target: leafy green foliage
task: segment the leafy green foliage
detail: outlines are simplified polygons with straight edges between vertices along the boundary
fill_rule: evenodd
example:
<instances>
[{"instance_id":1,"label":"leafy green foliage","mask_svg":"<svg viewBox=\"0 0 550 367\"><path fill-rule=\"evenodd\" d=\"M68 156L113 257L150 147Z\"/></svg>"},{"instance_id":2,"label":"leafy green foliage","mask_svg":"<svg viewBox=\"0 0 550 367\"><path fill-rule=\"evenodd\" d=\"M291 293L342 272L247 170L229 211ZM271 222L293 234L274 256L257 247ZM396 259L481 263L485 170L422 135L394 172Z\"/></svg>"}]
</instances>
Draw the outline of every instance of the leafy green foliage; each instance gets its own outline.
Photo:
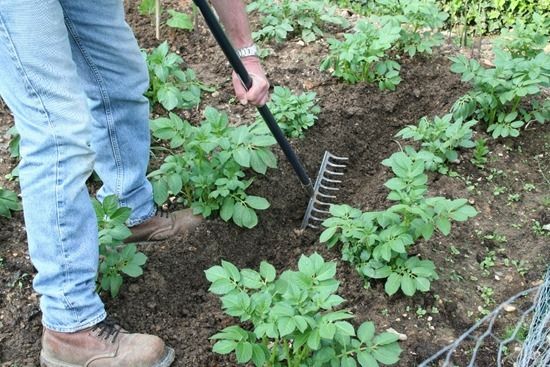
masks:
<instances>
[{"instance_id":1,"label":"leafy green foliage","mask_svg":"<svg viewBox=\"0 0 550 367\"><path fill-rule=\"evenodd\" d=\"M362 212L347 205L333 205L330 209L331 216L321 224L326 228L321 234L320 241L325 242L329 248L341 243L342 258L355 266L359 273L367 279L386 279L385 290L390 295L401 289L405 295L411 296L417 291L425 292L429 290L431 281L438 279L433 263L427 260L421 260L417 257L408 257L408 249L421 238L430 239L436 229L444 235L449 235L451 228L451 221L464 221L476 215L476 210L468 204L466 199L458 199L452 200L441 197L425 197L427 190L427 177L424 172L426 164L422 151L416 154L410 147L404 152L395 153L382 163L391 168L395 176L384 184L390 191L387 199L397 203L384 211Z\"/></svg>"},{"instance_id":2,"label":"leafy green foliage","mask_svg":"<svg viewBox=\"0 0 550 367\"><path fill-rule=\"evenodd\" d=\"M409 1L391 0L377 0L370 3L371 11L379 16L378 18L382 24L391 23L401 28L399 40L396 45L397 49L402 50L412 57L418 53L423 53L432 54L433 48L439 46L443 43L444 37L437 30L443 27L448 14L440 10L436 2L432 0L413 0Z\"/></svg>"},{"instance_id":3,"label":"leafy green foliage","mask_svg":"<svg viewBox=\"0 0 550 367\"><path fill-rule=\"evenodd\" d=\"M261 14L262 29L253 33L254 40L269 40L273 39L280 43L285 40L291 35L299 35L304 42L308 43L313 41L322 36L323 32L322 28L324 24L331 24L343 27L347 27L347 21L342 17L336 14L337 8L333 6L328 6L325 0L305 0L301 1L283 0L254 0L247 7L248 12L257 11Z\"/></svg>"},{"instance_id":4,"label":"leafy green foliage","mask_svg":"<svg viewBox=\"0 0 550 367\"><path fill-rule=\"evenodd\" d=\"M547 0L481 0L477 1L465 0L441 0L443 10L450 14L450 21L453 23L460 23L478 35L497 32L501 29L511 27L519 20L525 23L531 23L535 13L544 14L548 14L550 10L550 2Z\"/></svg>"},{"instance_id":5,"label":"leafy green foliage","mask_svg":"<svg viewBox=\"0 0 550 367\"><path fill-rule=\"evenodd\" d=\"M334 278L336 271L336 262L327 262L316 253L308 257L303 254L298 263L298 271L285 271L277 279L275 267L266 262L261 262L259 271L248 269L239 269L229 262L222 261L221 266L213 266L204 273L211 284L209 291L221 296L222 306L227 314L253 326L250 332L238 325L231 325L210 338L216 341L212 350L219 354L235 353L238 364L251 363L258 367L309 366L327 367L332 366L360 366L366 367L398 363L401 351L396 334L387 332L376 334L373 322L365 322L356 330L348 320L354 317L350 312L342 310L335 312L334 308L342 304L345 300L336 294L339 284Z\"/></svg>"},{"instance_id":6,"label":"leafy green foliage","mask_svg":"<svg viewBox=\"0 0 550 367\"><path fill-rule=\"evenodd\" d=\"M138 252L134 244L125 244L124 241L132 234L125 224L131 213L131 208L119 207L117 196L112 195L106 197L101 204L97 199L92 199L92 203L97 217L99 232L99 251L100 259L97 290L109 291L112 297L116 297L120 290L123 280L122 273L132 277L137 277L143 274L142 267L148 258L142 253Z\"/></svg>"},{"instance_id":7,"label":"leafy green foliage","mask_svg":"<svg viewBox=\"0 0 550 367\"><path fill-rule=\"evenodd\" d=\"M462 74L462 80L472 84L473 89L453 106L452 111L456 118L467 119L471 116L488 124L488 130L494 138L511 136L515 137L519 135L521 127L533 120L543 123L548 119L549 102L542 104L531 102L531 109L526 109L527 97L540 95L541 88L550 86L550 55L540 52L536 57L529 59L518 57L514 58L510 53L497 49L494 68L484 68L475 60L468 59L462 55L449 58L454 62L451 68L453 72Z\"/></svg>"},{"instance_id":8,"label":"leafy green foliage","mask_svg":"<svg viewBox=\"0 0 550 367\"><path fill-rule=\"evenodd\" d=\"M475 146L471 160L471 162L479 168L484 168L486 163L487 163L487 156L489 153L489 149L487 146L487 140L485 139L479 139L475 142Z\"/></svg>"},{"instance_id":9,"label":"leafy green foliage","mask_svg":"<svg viewBox=\"0 0 550 367\"><path fill-rule=\"evenodd\" d=\"M193 18L189 14L183 13L169 8L168 12L170 16L166 23L169 26L173 28L188 30L193 30L194 28Z\"/></svg>"},{"instance_id":10,"label":"leafy green foliage","mask_svg":"<svg viewBox=\"0 0 550 367\"><path fill-rule=\"evenodd\" d=\"M207 217L219 209L221 218L226 221L231 220L240 227L253 228L259 222L255 211L269 208L269 203L263 198L249 195L245 192L253 180L246 178L245 170L250 169L264 175L268 168L275 168L277 163L275 156L269 148L277 142L263 124L235 127L229 125L227 115L219 112L211 107L207 107L204 113L205 120L198 126L193 126L172 113L166 118L161 118L151 121L151 129L154 137L167 141L170 148L183 150L183 152L169 155L159 169L148 174L152 181L155 202L161 206L172 195L178 197L178 201L193 208L194 213Z\"/></svg>"},{"instance_id":11,"label":"leafy green foliage","mask_svg":"<svg viewBox=\"0 0 550 367\"><path fill-rule=\"evenodd\" d=\"M531 22L526 24L523 20L519 19L511 30L503 29L500 36L494 42L494 47L509 52L514 57L534 58L543 51L548 44L550 28L550 17L545 17L537 13L535 13Z\"/></svg>"},{"instance_id":12,"label":"leafy green foliage","mask_svg":"<svg viewBox=\"0 0 550 367\"><path fill-rule=\"evenodd\" d=\"M213 90L196 79L195 72L191 69L182 70L181 67L183 60L178 54L169 52L169 46L166 40L149 54L142 52L147 62L150 78L150 87L146 94L152 104L156 103L160 103L166 110L170 111L176 108L184 109L188 109L198 105L200 103L202 90L211 91Z\"/></svg>"},{"instance_id":13,"label":"leafy green foliage","mask_svg":"<svg viewBox=\"0 0 550 367\"><path fill-rule=\"evenodd\" d=\"M138 10L140 14L145 16L149 16L155 13L155 0L141 0L138 6Z\"/></svg>"},{"instance_id":14,"label":"leafy green foliage","mask_svg":"<svg viewBox=\"0 0 550 367\"><path fill-rule=\"evenodd\" d=\"M304 131L313 126L321 109L315 102L316 93L312 92L306 92L296 96L290 89L278 86L276 86L271 95L271 100L268 104L268 106L278 124L286 135L295 138L304 136ZM257 124L263 121L259 113L257 116Z\"/></svg>"},{"instance_id":15,"label":"leafy green foliage","mask_svg":"<svg viewBox=\"0 0 550 367\"><path fill-rule=\"evenodd\" d=\"M332 75L352 84L363 81L371 83L378 83L379 88L393 90L401 80L399 75L400 65L395 61L391 60L387 53L393 46L400 36L400 27L387 22L380 30L368 21L362 20L357 23L354 33L348 33L344 35L344 41L329 38L330 53L320 66L322 70L332 69Z\"/></svg>"},{"instance_id":16,"label":"leafy green foliage","mask_svg":"<svg viewBox=\"0 0 550 367\"><path fill-rule=\"evenodd\" d=\"M473 120L464 123L461 118L453 120L452 114L448 114L442 117L435 116L432 122L426 117L421 118L418 125L410 125L398 132L396 136L406 139L412 139L416 141L420 141L422 149L433 154L435 158L426 164L426 169L433 171L437 170L441 173L446 173L448 170L444 164L448 161L451 162L457 161L458 155L457 148L472 148L475 144L472 140L472 128L477 122Z\"/></svg>"},{"instance_id":17,"label":"leafy green foliage","mask_svg":"<svg viewBox=\"0 0 550 367\"><path fill-rule=\"evenodd\" d=\"M20 211L22 208L16 193L10 190L0 187L0 215L7 218L11 218L11 211Z\"/></svg>"},{"instance_id":18,"label":"leafy green foliage","mask_svg":"<svg viewBox=\"0 0 550 367\"><path fill-rule=\"evenodd\" d=\"M8 149L11 157L17 160L17 166L11 171L9 175L6 176L7 179L13 179L19 177L19 172L20 150L20 135L17 130L15 125L8 129L6 133L10 136L10 140L8 145Z\"/></svg>"}]
</instances>

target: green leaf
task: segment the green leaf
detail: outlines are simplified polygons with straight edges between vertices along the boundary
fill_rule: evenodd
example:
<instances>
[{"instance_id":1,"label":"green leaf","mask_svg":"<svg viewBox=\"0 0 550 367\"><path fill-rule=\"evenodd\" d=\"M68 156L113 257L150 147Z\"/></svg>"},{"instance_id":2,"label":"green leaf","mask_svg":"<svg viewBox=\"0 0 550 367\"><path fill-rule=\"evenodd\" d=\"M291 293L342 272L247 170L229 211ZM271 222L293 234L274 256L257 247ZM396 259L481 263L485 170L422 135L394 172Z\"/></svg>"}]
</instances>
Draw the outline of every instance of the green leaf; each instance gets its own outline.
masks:
<instances>
[{"instance_id":1,"label":"green leaf","mask_svg":"<svg viewBox=\"0 0 550 367\"><path fill-rule=\"evenodd\" d=\"M349 356L345 356L343 357L342 357L340 366L343 367L355 367L357 366L356 362L354 358Z\"/></svg>"},{"instance_id":2,"label":"green leaf","mask_svg":"<svg viewBox=\"0 0 550 367\"><path fill-rule=\"evenodd\" d=\"M243 210L242 216L241 221L242 219L242 225L247 228L252 228L258 224L258 219L257 215L254 210L247 207L246 206Z\"/></svg>"},{"instance_id":3,"label":"green leaf","mask_svg":"<svg viewBox=\"0 0 550 367\"><path fill-rule=\"evenodd\" d=\"M375 328L374 323L369 321L370 322L365 322L361 324L357 331L357 336L361 342L366 343L371 340L374 336L375 332Z\"/></svg>"},{"instance_id":4,"label":"green leaf","mask_svg":"<svg viewBox=\"0 0 550 367\"><path fill-rule=\"evenodd\" d=\"M391 349L388 347L391 345L387 345L372 351L373 356L377 359L376 360L384 364L390 365L398 362L399 360L399 353L400 349L397 349L398 352L396 353Z\"/></svg>"},{"instance_id":5,"label":"green leaf","mask_svg":"<svg viewBox=\"0 0 550 367\"><path fill-rule=\"evenodd\" d=\"M142 275L143 273L143 271L140 266L132 263L128 263L121 269L123 273L124 273L131 277L138 277Z\"/></svg>"},{"instance_id":6,"label":"green leaf","mask_svg":"<svg viewBox=\"0 0 550 367\"><path fill-rule=\"evenodd\" d=\"M225 355L230 353L235 350L236 346L237 346L237 342L232 340L220 340L214 344L213 348L213 352L218 354Z\"/></svg>"},{"instance_id":7,"label":"green leaf","mask_svg":"<svg viewBox=\"0 0 550 367\"><path fill-rule=\"evenodd\" d=\"M252 356L253 350L252 344L249 342L239 342L236 347L235 351L236 351L237 362L242 364L246 363L251 360Z\"/></svg>"},{"instance_id":8,"label":"green leaf","mask_svg":"<svg viewBox=\"0 0 550 367\"><path fill-rule=\"evenodd\" d=\"M168 12L171 16L171 18L167 20L166 24L172 28L176 28L188 30L193 30L193 20L191 16L187 14L176 11L172 9L168 9Z\"/></svg>"},{"instance_id":9,"label":"green leaf","mask_svg":"<svg viewBox=\"0 0 550 367\"><path fill-rule=\"evenodd\" d=\"M338 229L337 227L330 227L326 229L321 233L320 240L321 243L328 242L334 235Z\"/></svg>"},{"instance_id":10,"label":"green leaf","mask_svg":"<svg viewBox=\"0 0 550 367\"><path fill-rule=\"evenodd\" d=\"M240 272L236 266L229 262L222 260L221 263L222 266L234 281L239 281L241 278Z\"/></svg>"},{"instance_id":11,"label":"green leaf","mask_svg":"<svg viewBox=\"0 0 550 367\"><path fill-rule=\"evenodd\" d=\"M260 273L263 278L268 282L271 282L275 279L276 275L276 270L272 265L265 261L262 261L260 265Z\"/></svg>"},{"instance_id":12,"label":"green leaf","mask_svg":"<svg viewBox=\"0 0 550 367\"><path fill-rule=\"evenodd\" d=\"M252 360L256 367L263 367L268 357L268 353L267 350L264 350L265 346L263 349L262 345L254 344L253 347L252 356Z\"/></svg>"},{"instance_id":13,"label":"green leaf","mask_svg":"<svg viewBox=\"0 0 550 367\"><path fill-rule=\"evenodd\" d=\"M336 328L335 324L332 323L322 322L319 327L319 333L321 338L326 339L332 340L333 339L336 332Z\"/></svg>"},{"instance_id":14,"label":"green leaf","mask_svg":"<svg viewBox=\"0 0 550 367\"><path fill-rule=\"evenodd\" d=\"M250 269L242 269L241 272L241 281L244 286L250 289L257 289L261 288L263 284L261 280L260 274Z\"/></svg>"},{"instance_id":15,"label":"green leaf","mask_svg":"<svg viewBox=\"0 0 550 367\"><path fill-rule=\"evenodd\" d=\"M250 167L250 161L251 159L249 151L245 148L239 148L233 152L233 157L238 164L244 167Z\"/></svg>"},{"instance_id":16,"label":"green leaf","mask_svg":"<svg viewBox=\"0 0 550 367\"><path fill-rule=\"evenodd\" d=\"M377 345L384 345L389 344L395 342L399 340L399 336L396 333L384 332L375 337L373 343Z\"/></svg>"},{"instance_id":17,"label":"green leaf","mask_svg":"<svg viewBox=\"0 0 550 367\"><path fill-rule=\"evenodd\" d=\"M355 335L355 331L353 326L348 322L344 321L338 321L340 322L336 322L335 325L339 331L345 335L349 336L353 336Z\"/></svg>"},{"instance_id":18,"label":"green leaf","mask_svg":"<svg viewBox=\"0 0 550 367\"><path fill-rule=\"evenodd\" d=\"M270 204L269 203L265 198L256 196L248 195L245 201L247 205L254 209L260 210L264 210L268 208L269 208Z\"/></svg>"},{"instance_id":19,"label":"green leaf","mask_svg":"<svg viewBox=\"0 0 550 367\"><path fill-rule=\"evenodd\" d=\"M401 276L397 273L392 273L387 279L386 283L385 284L385 290L387 294L391 296L392 295L396 293L399 288L401 284Z\"/></svg>"},{"instance_id":20,"label":"green leaf","mask_svg":"<svg viewBox=\"0 0 550 367\"><path fill-rule=\"evenodd\" d=\"M209 289L210 292L219 295L224 295L234 290L237 287L228 279L218 279L212 283Z\"/></svg>"},{"instance_id":21,"label":"green leaf","mask_svg":"<svg viewBox=\"0 0 550 367\"><path fill-rule=\"evenodd\" d=\"M233 216L235 204L235 200L231 197L226 197L224 200L223 204L220 211L220 216L223 220L227 222Z\"/></svg>"},{"instance_id":22,"label":"green leaf","mask_svg":"<svg viewBox=\"0 0 550 367\"><path fill-rule=\"evenodd\" d=\"M229 274L225 269L218 265L216 265L206 270L205 273L207 280L211 282L214 282L221 279L229 279Z\"/></svg>"},{"instance_id":23,"label":"green leaf","mask_svg":"<svg viewBox=\"0 0 550 367\"><path fill-rule=\"evenodd\" d=\"M404 274L401 279L401 288L404 294L408 296L413 296L416 291L416 286L413 280L408 274Z\"/></svg>"},{"instance_id":24,"label":"green leaf","mask_svg":"<svg viewBox=\"0 0 550 367\"><path fill-rule=\"evenodd\" d=\"M357 359L361 367L379 367L379 365L375 358L371 354L366 351L361 351L357 353Z\"/></svg>"}]
</instances>

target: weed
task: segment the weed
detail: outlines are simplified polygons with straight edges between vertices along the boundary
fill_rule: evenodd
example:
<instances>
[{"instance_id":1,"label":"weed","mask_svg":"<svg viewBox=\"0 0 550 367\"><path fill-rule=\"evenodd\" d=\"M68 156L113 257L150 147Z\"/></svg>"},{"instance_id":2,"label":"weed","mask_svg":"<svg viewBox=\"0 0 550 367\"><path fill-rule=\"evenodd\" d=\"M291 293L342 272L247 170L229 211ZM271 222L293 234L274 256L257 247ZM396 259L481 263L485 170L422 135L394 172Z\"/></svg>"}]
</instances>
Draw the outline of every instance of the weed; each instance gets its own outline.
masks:
<instances>
[{"instance_id":1,"label":"weed","mask_svg":"<svg viewBox=\"0 0 550 367\"><path fill-rule=\"evenodd\" d=\"M495 251L489 251L488 253L480 263L480 267L487 276L489 274L489 270L495 266L496 256L496 255Z\"/></svg>"},{"instance_id":2,"label":"weed","mask_svg":"<svg viewBox=\"0 0 550 367\"><path fill-rule=\"evenodd\" d=\"M546 229L545 228L538 220L534 220L533 218L531 228L533 232L536 236L545 237L549 237L550 235L550 230Z\"/></svg>"},{"instance_id":3,"label":"weed","mask_svg":"<svg viewBox=\"0 0 550 367\"><path fill-rule=\"evenodd\" d=\"M530 183L525 183L523 186L523 190L527 192L531 192L535 190L536 190L536 186L534 184Z\"/></svg>"},{"instance_id":4,"label":"weed","mask_svg":"<svg viewBox=\"0 0 550 367\"><path fill-rule=\"evenodd\" d=\"M493 195L497 197L498 196L499 196L507 191L506 187L502 186L495 186L493 189Z\"/></svg>"},{"instance_id":5,"label":"weed","mask_svg":"<svg viewBox=\"0 0 550 367\"><path fill-rule=\"evenodd\" d=\"M472 163L479 168L483 169L488 159L487 157L489 153L489 149L486 144L487 140L485 139L479 139L475 141L475 146L471 160Z\"/></svg>"},{"instance_id":6,"label":"weed","mask_svg":"<svg viewBox=\"0 0 550 367\"><path fill-rule=\"evenodd\" d=\"M521 194L517 193L512 193L514 194L509 194L507 199L508 203L509 206L511 203L518 202L521 200Z\"/></svg>"}]
</instances>

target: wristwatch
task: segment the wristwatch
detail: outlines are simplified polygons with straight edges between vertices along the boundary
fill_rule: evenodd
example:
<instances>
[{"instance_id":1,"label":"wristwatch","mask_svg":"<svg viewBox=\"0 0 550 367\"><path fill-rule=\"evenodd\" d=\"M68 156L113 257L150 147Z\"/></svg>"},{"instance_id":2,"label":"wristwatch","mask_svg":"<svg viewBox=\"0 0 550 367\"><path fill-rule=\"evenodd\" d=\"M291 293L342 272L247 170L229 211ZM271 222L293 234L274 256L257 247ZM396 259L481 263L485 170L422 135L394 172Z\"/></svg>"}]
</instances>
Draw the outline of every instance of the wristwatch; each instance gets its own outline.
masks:
<instances>
[{"instance_id":1,"label":"wristwatch","mask_svg":"<svg viewBox=\"0 0 550 367\"><path fill-rule=\"evenodd\" d=\"M235 50L238 56L241 58L252 56L257 56L257 48L255 44L250 45L252 46L247 47L239 48Z\"/></svg>"}]
</instances>

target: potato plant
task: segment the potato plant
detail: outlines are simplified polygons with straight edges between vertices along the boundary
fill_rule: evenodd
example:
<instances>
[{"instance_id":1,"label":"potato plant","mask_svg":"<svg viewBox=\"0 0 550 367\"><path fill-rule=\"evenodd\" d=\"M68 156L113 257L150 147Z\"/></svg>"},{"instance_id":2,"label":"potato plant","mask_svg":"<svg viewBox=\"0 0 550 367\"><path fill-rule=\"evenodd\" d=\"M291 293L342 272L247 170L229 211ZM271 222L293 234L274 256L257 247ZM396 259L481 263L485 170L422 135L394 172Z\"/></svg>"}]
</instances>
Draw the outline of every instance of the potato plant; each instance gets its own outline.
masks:
<instances>
[{"instance_id":1,"label":"potato plant","mask_svg":"<svg viewBox=\"0 0 550 367\"><path fill-rule=\"evenodd\" d=\"M148 90L145 94L149 99L151 104L160 103L166 110L170 111L177 108L182 109L189 109L196 106L200 103L202 91L213 91L212 88L198 81L194 71L189 68L182 70L181 66L183 59L175 53L169 52L169 44L165 41L150 53L142 52L145 58L148 66L150 81L150 86Z\"/></svg>"},{"instance_id":2,"label":"potato plant","mask_svg":"<svg viewBox=\"0 0 550 367\"><path fill-rule=\"evenodd\" d=\"M473 131L472 128L478 121L472 120L465 122L460 118L453 120L453 114L448 114L442 117L435 116L433 120L428 119L428 117L422 117L417 125L410 125L398 132L396 136L405 139L412 139L415 141L420 141L422 149L433 154L434 158L426 162L426 169L433 171L437 170L441 173L446 173L448 170L444 162L455 162L458 158L457 148L471 148L476 145L472 140Z\"/></svg>"},{"instance_id":3,"label":"potato plant","mask_svg":"<svg viewBox=\"0 0 550 367\"><path fill-rule=\"evenodd\" d=\"M442 46L444 39L443 35L437 30L442 28L446 19L448 18L448 14L440 10L438 4L432 0L414 0L410 1L390 0L377 0L370 3L372 13L379 15L373 19L378 19L382 24L391 23L401 27L400 36L395 48L407 53L411 58L418 53L432 54L434 47Z\"/></svg>"},{"instance_id":4,"label":"potato plant","mask_svg":"<svg viewBox=\"0 0 550 367\"><path fill-rule=\"evenodd\" d=\"M406 296L412 296L418 291L425 292L429 290L431 281L438 279L434 264L428 260L422 260L417 256L408 257L408 249L420 239L429 240L437 229L444 235L449 235L451 228L451 221L464 221L476 215L476 210L468 204L466 199L447 199L443 197L426 197L428 176L424 173L426 164L420 151L414 155L403 152L396 152L382 163L391 168L395 176L384 184L390 191L387 199L397 203L384 211L362 212L347 205L333 205L330 209L331 216L322 223L325 228L319 240L326 243L329 248L341 243L342 258L354 265L360 274L367 279L385 279L385 290L390 296L400 289Z\"/></svg>"},{"instance_id":5,"label":"potato plant","mask_svg":"<svg viewBox=\"0 0 550 367\"><path fill-rule=\"evenodd\" d=\"M97 217L99 232L99 251L100 259L97 283L97 290L109 291L112 297L116 297L120 290L123 280L122 273L132 277L137 277L143 274L142 266L146 263L147 258L143 253L139 252L134 244L125 244L124 241L132 234L125 224L131 213L131 208L119 207L118 200L114 194L106 197L101 204L97 199L92 199L92 203Z\"/></svg>"},{"instance_id":6,"label":"potato plant","mask_svg":"<svg viewBox=\"0 0 550 367\"><path fill-rule=\"evenodd\" d=\"M11 211L20 211L22 208L16 193L10 190L0 187L0 215L7 218L11 218Z\"/></svg>"},{"instance_id":7,"label":"potato plant","mask_svg":"<svg viewBox=\"0 0 550 367\"><path fill-rule=\"evenodd\" d=\"M252 178L246 178L246 172L249 168L256 173L265 174L268 168L275 168L277 164L276 158L269 148L277 142L263 124L235 126L230 126L226 114L220 112L211 107L207 107L204 113L205 120L198 126L194 126L172 113L166 118L161 118L151 121L151 129L154 137L167 141L170 150L180 151L167 156L160 168L149 174L154 190L154 200L160 206L172 196L177 197L179 202L193 209L195 214L201 214L206 217L219 210L221 218L226 221L231 220L239 226L250 228L256 226L258 219L255 210L263 210L269 207L267 200L257 196L248 195L246 191L252 182Z\"/></svg>"},{"instance_id":8,"label":"potato plant","mask_svg":"<svg viewBox=\"0 0 550 367\"><path fill-rule=\"evenodd\" d=\"M550 38L550 16L535 13L530 23L525 23L522 19L518 19L512 29L503 29L499 37L497 37L493 43L496 48L510 52L513 57L531 58L535 57L544 50L547 45Z\"/></svg>"},{"instance_id":9,"label":"potato plant","mask_svg":"<svg viewBox=\"0 0 550 367\"><path fill-rule=\"evenodd\" d=\"M396 334L387 332L376 334L374 324L366 321L356 330L348 320L354 317L348 310L334 310L343 303L344 299L336 294L339 284L334 278L336 271L336 262L327 262L317 253L310 256L302 255L298 263L298 271L285 271L277 279L275 267L266 262L261 262L259 271L248 269L240 270L231 263L224 261L219 265L211 267L205 273L211 284L209 291L221 297L222 307L227 314L239 319L241 325L228 326L210 338L216 341L213 347L214 352L220 354L235 353L238 364L252 363L258 367L322 367L337 366L350 367L357 366L368 367L398 363L401 351Z\"/></svg>"},{"instance_id":10,"label":"potato plant","mask_svg":"<svg viewBox=\"0 0 550 367\"><path fill-rule=\"evenodd\" d=\"M488 127L487 131L492 133L493 138L513 136L517 137L520 133L520 128L534 120L543 123L548 120L550 113L550 102L546 100L543 104L536 101L528 101L528 97L535 97L541 94L541 89L550 85L550 55L540 52L536 57L529 59L514 57L508 52L496 49L495 67L487 68L480 65L478 61L469 59L462 55L450 58L453 62L451 70L462 75L462 80L472 84L473 90L455 104L452 109L453 114L458 118L467 119L473 117L486 123Z\"/></svg>"},{"instance_id":11,"label":"potato plant","mask_svg":"<svg viewBox=\"0 0 550 367\"><path fill-rule=\"evenodd\" d=\"M324 35L322 28L325 24L331 24L343 27L346 27L348 23L345 19L337 14L337 8L334 6L328 6L326 1L322 0L306 0L302 1L282 0L254 0L246 7L249 12L258 11L261 15L262 29L253 33L254 39L258 41L265 40L274 40L278 42L284 41L291 35L299 35L304 42L309 43Z\"/></svg>"},{"instance_id":12,"label":"potato plant","mask_svg":"<svg viewBox=\"0 0 550 367\"><path fill-rule=\"evenodd\" d=\"M299 95L294 94L290 89L284 87L276 86L271 95L271 99L268 105L275 119L285 134L290 137L296 138L300 138L304 137L304 131L313 126L320 112L320 108L316 103L316 92L306 92ZM257 114L257 123L262 123L263 120L259 114Z\"/></svg>"},{"instance_id":13,"label":"potato plant","mask_svg":"<svg viewBox=\"0 0 550 367\"><path fill-rule=\"evenodd\" d=\"M386 23L381 29L366 20L357 22L353 33L344 34L344 41L329 38L330 52L321 65L321 70L330 70L332 75L352 84L365 81L371 83L377 83L380 89L394 90L401 80L399 75L400 65L390 57L389 51L400 37L400 27L394 24Z\"/></svg>"}]
</instances>

